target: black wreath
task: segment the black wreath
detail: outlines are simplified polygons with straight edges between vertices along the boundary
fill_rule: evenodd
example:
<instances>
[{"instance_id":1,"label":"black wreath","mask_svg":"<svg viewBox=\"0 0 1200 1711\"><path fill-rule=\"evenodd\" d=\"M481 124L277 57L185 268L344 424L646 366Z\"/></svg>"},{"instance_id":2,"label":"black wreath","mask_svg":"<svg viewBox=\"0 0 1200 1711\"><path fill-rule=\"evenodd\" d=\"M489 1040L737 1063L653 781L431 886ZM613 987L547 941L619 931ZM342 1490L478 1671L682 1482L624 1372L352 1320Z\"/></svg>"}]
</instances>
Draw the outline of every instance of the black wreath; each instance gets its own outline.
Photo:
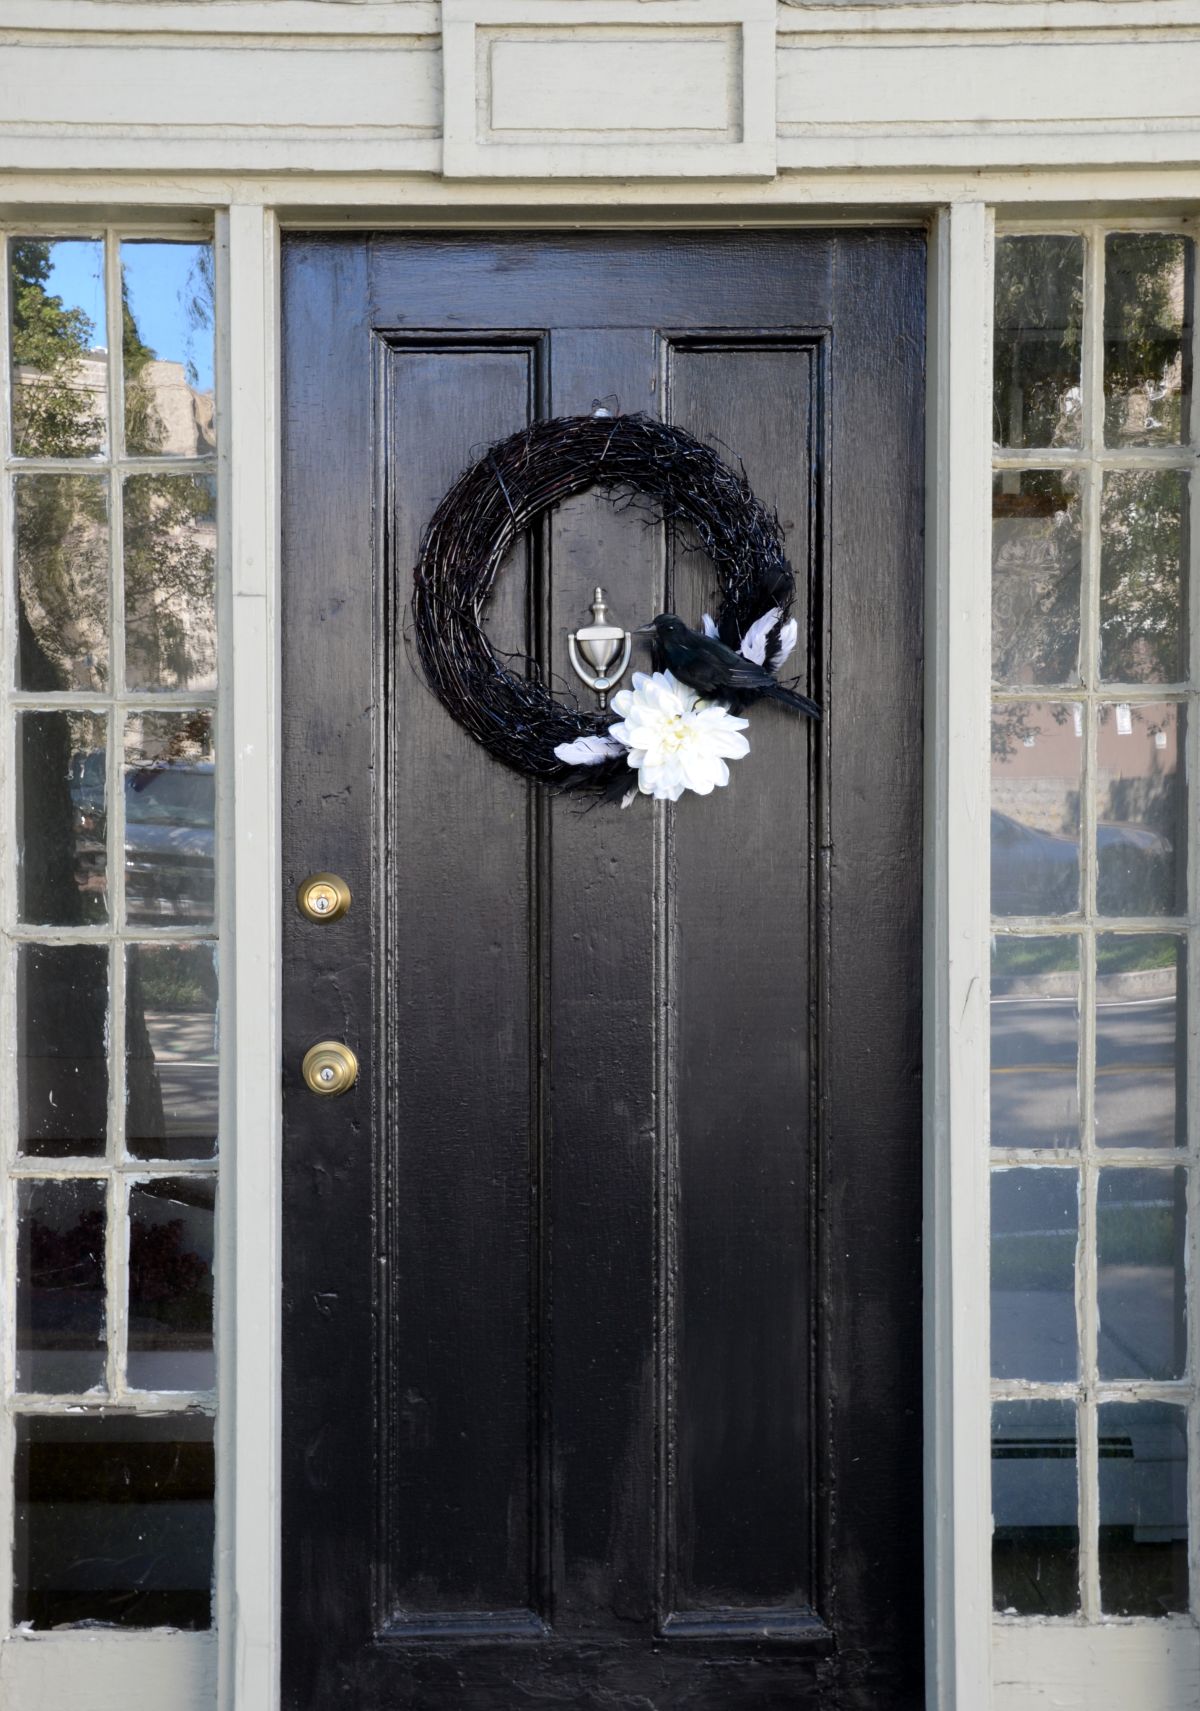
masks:
<instances>
[{"instance_id":1,"label":"black wreath","mask_svg":"<svg viewBox=\"0 0 1200 1711\"><path fill-rule=\"evenodd\" d=\"M439 504L424 534L414 575L413 613L415 641L425 677L449 714L496 758L524 775L564 788L610 788L617 776L630 777L624 755L596 766L574 767L555 757L554 748L585 735L601 735L613 717L557 698L544 683L536 663L522 660L520 674L495 649L483 629L482 613L498 572L518 537L569 496L594 488L650 502L664 521L689 527L716 568L720 591L717 625L720 638L735 649L753 622L775 607L786 621L795 593L795 577L784 549L779 519L755 497L743 473L735 473L713 450L680 429L640 414L596 415L541 420L497 443L461 475Z\"/></svg>"}]
</instances>

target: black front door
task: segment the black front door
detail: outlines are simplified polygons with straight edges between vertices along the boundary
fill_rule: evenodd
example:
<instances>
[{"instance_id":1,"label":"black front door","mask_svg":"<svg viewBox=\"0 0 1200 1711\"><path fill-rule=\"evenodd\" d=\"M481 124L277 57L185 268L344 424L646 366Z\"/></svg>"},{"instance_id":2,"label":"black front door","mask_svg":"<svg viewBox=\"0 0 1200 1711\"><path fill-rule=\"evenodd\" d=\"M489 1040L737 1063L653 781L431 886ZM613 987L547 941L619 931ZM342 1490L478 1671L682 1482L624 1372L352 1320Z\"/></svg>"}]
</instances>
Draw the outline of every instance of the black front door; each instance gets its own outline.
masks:
<instances>
[{"instance_id":1,"label":"black front door","mask_svg":"<svg viewBox=\"0 0 1200 1711\"><path fill-rule=\"evenodd\" d=\"M284 1702L289 1711L807 1708L903 1711L922 1702L919 1004L924 237L908 230L871 232L295 237L284 254L284 848L286 893L317 869L344 874L355 900L337 922L285 915ZM505 771L454 724L417 674L408 630L411 575L423 526L454 477L488 444L541 415L589 412L596 400L669 419L722 449L780 516L805 595L798 661L828 715L819 727L760 706L728 789L666 805L581 807ZM628 628L672 607L695 623L714 600L712 565L638 510L591 492L566 503L503 571L487 620L496 643L567 678L566 632L584 622L596 582ZM327 1037L350 1043L363 1066L352 1093L322 1100L299 1080L302 1054Z\"/></svg>"}]
</instances>

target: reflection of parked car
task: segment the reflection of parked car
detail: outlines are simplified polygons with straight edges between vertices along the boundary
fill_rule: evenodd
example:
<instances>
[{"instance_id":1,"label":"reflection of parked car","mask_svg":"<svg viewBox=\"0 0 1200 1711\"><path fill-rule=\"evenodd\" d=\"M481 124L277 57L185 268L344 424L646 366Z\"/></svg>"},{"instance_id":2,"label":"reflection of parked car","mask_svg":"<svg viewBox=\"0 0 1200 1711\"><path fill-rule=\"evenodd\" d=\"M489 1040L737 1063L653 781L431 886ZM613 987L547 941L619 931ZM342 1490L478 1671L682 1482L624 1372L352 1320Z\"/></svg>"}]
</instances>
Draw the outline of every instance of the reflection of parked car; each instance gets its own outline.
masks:
<instances>
[{"instance_id":1,"label":"reflection of parked car","mask_svg":"<svg viewBox=\"0 0 1200 1711\"><path fill-rule=\"evenodd\" d=\"M992 911L998 915L1062 915L1079 908L1079 842L1029 826L995 809L991 815L991 871ZM1172 848L1169 840L1145 827L1101 822L1097 828L1099 903L1102 912L1117 914L1159 913L1174 906Z\"/></svg>"},{"instance_id":2,"label":"reflection of parked car","mask_svg":"<svg viewBox=\"0 0 1200 1711\"><path fill-rule=\"evenodd\" d=\"M1098 864L1098 906L1101 914L1128 915L1170 913L1178 907L1173 849L1170 840L1144 826L1100 822L1097 828Z\"/></svg>"},{"instance_id":3,"label":"reflection of parked car","mask_svg":"<svg viewBox=\"0 0 1200 1711\"><path fill-rule=\"evenodd\" d=\"M1055 915L1067 913L1078 907L1079 875L1079 847L1075 841L1031 827L995 809L991 815L991 885L993 913L1000 915Z\"/></svg>"},{"instance_id":4,"label":"reflection of parked car","mask_svg":"<svg viewBox=\"0 0 1200 1711\"><path fill-rule=\"evenodd\" d=\"M214 774L212 763L162 764L130 770L125 781L125 864L128 913L131 920L171 918L183 920L211 920L214 900L215 811Z\"/></svg>"}]
</instances>

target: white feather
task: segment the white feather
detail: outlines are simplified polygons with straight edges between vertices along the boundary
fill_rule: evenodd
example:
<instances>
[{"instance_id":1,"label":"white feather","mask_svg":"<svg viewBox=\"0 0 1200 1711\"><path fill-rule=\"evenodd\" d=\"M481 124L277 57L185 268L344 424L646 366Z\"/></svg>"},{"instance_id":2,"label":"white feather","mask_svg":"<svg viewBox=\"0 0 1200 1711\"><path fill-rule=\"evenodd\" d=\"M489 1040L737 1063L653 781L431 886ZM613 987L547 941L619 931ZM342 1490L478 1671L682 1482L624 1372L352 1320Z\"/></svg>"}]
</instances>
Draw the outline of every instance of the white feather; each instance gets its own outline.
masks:
<instances>
[{"instance_id":1,"label":"white feather","mask_svg":"<svg viewBox=\"0 0 1200 1711\"><path fill-rule=\"evenodd\" d=\"M702 631L705 636L713 639L717 639L719 634L717 624L710 614L704 613L702 617L701 624Z\"/></svg>"},{"instance_id":2,"label":"white feather","mask_svg":"<svg viewBox=\"0 0 1200 1711\"><path fill-rule=\"evenodd\" d=\"M637 798L639 794L639 789L635 786L625 793L620 805L622 809L627 809Z\"/></svg>"},{"instance_id":3,"label":"white feather","mask_svg":"<svg viewBox=\"0 0 1200 1711\"><path fill-rule=\"evenodd\" d=\"M798 636L798 620L791 619L781 627L777 639L776 648L771 661L770 669L775 672L779 671L796 647Z\"/></svg>"},{"instance_id":4,"label":"white feather","mask_svg":"<svg viewBox=\"0 0 1200 1711\"><path fill-rule=\"evenodd\" d=\"M762 666L765 662L766 649L768 637L781 615L780 608L773 608L752 624L742 639L740 649L741 654L753 663Z\"/></svg>"},{"instance_id":5,"label":"white feather","mask_svg":"<svg viewBox=\"0 0 1200 1711\"><path fill-rule=\"evenodd\" d=\"M625 752L624 746L615 739L607 736L584 735L574 741L557 745L554 750L555 756L566 764L590 766L597 765L610 758Z\"/></svg>"}]
</instances>

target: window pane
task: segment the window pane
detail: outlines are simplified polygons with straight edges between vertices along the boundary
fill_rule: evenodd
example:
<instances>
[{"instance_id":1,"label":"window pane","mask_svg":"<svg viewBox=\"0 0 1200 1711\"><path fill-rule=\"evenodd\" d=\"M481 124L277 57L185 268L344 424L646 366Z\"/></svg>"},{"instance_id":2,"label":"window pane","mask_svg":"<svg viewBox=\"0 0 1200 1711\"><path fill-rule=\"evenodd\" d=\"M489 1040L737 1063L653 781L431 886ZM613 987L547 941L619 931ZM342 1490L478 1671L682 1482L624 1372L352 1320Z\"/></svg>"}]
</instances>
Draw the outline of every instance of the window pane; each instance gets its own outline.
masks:
<instances>
[{"instance_id":1,"label":"window pane","mask_svg":"<svg viewBox=\"0 0 1200 1711\"><path fill-rule=\"evenodd\" d=\"M133 1184L130 1195L128 1379L131 1387L152 1390L204 1391L214 1387L212 1270L215 1181L212 1177L188 1176Z\"/></svg>"},{"instance_id":2,"label":"window pane","mask_svg":"<svg viewBox=\"0 0 1200 1711\"><path fill-rule=\"evenodd\" d=\"M103 922L107 915L106 798L107 720L103 714L48 711L23 713L18 716L18 887L20 920L30 924L67 926Z\"/></svg>"},{"instance_id":3,"label":"window pane","mask_svg":"<svg viewBox=\"0 0 1200 1711\"><path fill-rule=\"evenodd\" d=\"M1078 1559L1079 1549L1077 1440L1074 1405L1065 1401L997 1402L992 1417L993 1608L1009 1614L1067 1616L1079 1609Z\"/></svg>"},{"instance_id":4,"label":"window pane","mask_svg":"<svg viewBox=\"0 0 1200 1711\"><path fill-rule=\"evenodd\" d=\"M1175 682L1187 676L1183 565L1186 560L1186 478L1181 471L1107 472L1103 482L1100 608L1100 673L1105 680L1132 682Z\"/></svg>"},{"instance_id":5,"label":"window pane","mask_svg":"<svg viewBox=\"0 0 1200 1711\"><path fill-rule=\"evenodd\" d=\"M1113 1169L1100 1172L1097 1213L1099 1323L1098 1358L1100 1379L1174 1379L1182 1376L1186 1367L1186 1279L1185 1275L1186 1171Z\"/></svg>"},{"instance_id":6,"label":"window pane","mask_svg":"<svg viewBox=\"0 0 1200 1711\"><path fill-rule=\"evenodd\" d=\"M1059 471L1002 471L994 477L992 542L993 676L997 682L1011 685L1072 684L1079 682L1081 555L1080 477Z\"/></svg>"},{"instance_id":7,"label":"window pane","mask_svg":"<svg viewBox=\"0 0 1200 1711\"><path fill-rule=\"evenodd\" d=\"M183 1415L26 1417L17 1419L14 1619L39 1629L74 1623L99 1623L131 1628L166 1626L195 1630L210 1627L214 1529L212 1420L195 1414Z\"/></svg>"},{"instance_id":8,"label":"window pane","mask_svg":"<svg viewBox=\"0 0 1200 1711\"><path fill-rule=\"evenodd\" d=\"M210 689L216 686L215 581L215 481L207 477L138 475L124 482L124 585L126 616L126 681L129 689Z\"/></svg>"},{"instance_id":9,"label":"window pane","mask_svg":"<svg viewBox=\"0 0 1200 1711\"><path fill-rule=\"evenodd\" d=\"M125 740L126 885L127 919L134 924L212 923L214 906L215 856L215 803L211 713L201 711L180 713L144 713L129 716Z\"/></svg>"},{"instance_id":10,"label":"window pane","mask_svg":"<svg viewBox=\"0 0 1200 1711\"><path fill-rule=\"evenodd\" d=\"M1099 1558L1102 1608L1106 1614L1125 1616L1159 1616L1188 1609L1187 1518L1187 1449L1186 1410L1181 1406L1157 1402L1102 1404L1099 1409L1099 1465L1100 1511Z\"/></svg>"},{"instance_id":11,"label":"window pane","mask_svg":"<svg viewBox=\"0 0 1200 1711\"><path fill-rule=\"evenodd\" d=\"M1097 834L1098 888L1097 900L1099 913L1112 916L1165 915L1182 910L1186 867L1185 787L1177 762L1184 743L1185 708L1175 703L1103 705L1099 708Z\"/></svg>"},{"instance_id":12,"label":"window pane","mask_svg":"<svg viewBox=\"0 0 1200 1711\"><path fill-rule=\"evenodd\" d=\"M166 944L129 946L126 983L127 1147L138 1158L184 1159L212 1156L216 1145L218 1117L217 956L214 944Z\"/></svg>"},{"instance_id":13,"label":"window pane","mask_svg":"<svg viewBox=\"0 0 1200 1711\"><path fill-rule=\"evenodd\" d=\"M1112 1147L1172 1147L1186 1145L1187 988L1185 940L1167 935L1102 934L1097 937L1097 979L1095 1129L1097 1145Z\"/></svg>"},{"instance_id":14,"label":"window pane","mask_svg":"<svg viewBox=\"0 0 1200 1711\"><path fill-rule=\"evenodd\" d=\"M992 723L991 881L993 913L1001 916L1066 915L1079 909L1079 841L1080 789L1083 747L1083 722L1079 706L1065 703L1026 702L994 704Z\"/></svg>"},{"instance_id":15,"label":"window pane","mask_svg":"<svg viewBox=\"0 0 1200 1711\"><path fill-rule=\"evenodd\" d=\"M19 601L17 688L30 692L105 689L109 671L109 557L108 486L104 476L29 474L15 478L16 553Z\"/></svg>"},{"instance_id":16,"label":"window pane","mask_svg":"<svg viewBox=\"0 0 1200 1711\"><path fill-rule=\"evenodd\" d=\"M17 1387L22 1392L81 1393L105 1384L106 1344L105 1317L105 1256L106 1190L103 1180L21 1181L18 1185L18 1223Z\"/></svg>"},{"instance_id":17,"label":"window pane","mask_svg":"<svg viewBox=\"0 0 1200 1711\"><path fill-rule=\"evenodd\" d=\"M1000 934L993 939L991 971L991 1144L995 1147L1062 1148L1078 1146L1079 1102L1078 1090L1080 977L1078 940L1072 935L1015 938Z\"/></svg>"},{"instance_id":18,"label":"window pane","mask_svg":"<svg viewBox=\"0 0 1200 1711\"><path fill-rule=\"evenodd\" d=\"M19 950L17 983L19 1146L23 1154L44 1157L100 1156L106 1151L108 1076L107 1068L108 950L102 945L22 945Z\"/></svg>"},{"instance_id":19,"label":"window pane","mask_svg":"<svg viewBox=\"0 0 1200 1711\"><path fill-rule=\"evenodd\" d=\"M1192 316L1192 245L1182 237L1158 233L1120 233L1107 236L1105 250L1104 368L1105 372L1105 438L1108 445L1143 445L1180 442L1186 435L1191 380L1190 343Z\"/></svg>"},{"instance_id":20,"label":"window pane","mask_svg":"<svg viewBox=\"0 0 1200 1711\"><path fill-rule=\"evenodd\" d=\"M213 254L211 244L133 240L121 243L124 326L123 343L125 440L128 453L203 456L215 446L213 403Z\"/></svg>"},{"instance_id":21,"label":"window pane","mask_svg":"<svg viewBox=\"0 0 1200 1711\"><path fill-rule=\"evenodd\" d=\"M1074 1169L1032 1169L994 1170L991 1181L992 1226L992 1368L994 1377L1054 1381L1075 1380L1078 1368L1075 1304L1075 1265L1078 1234L1078 1175Z\"/></svg>"},{"instance_id":22,"label":"window pane","mask_svg":"<svg viewBox=\"0 0 1200 1711\"><path fill-rule=\"evenodd\" d=\"M17 456L82 457L97 455L106 449L107 363L103 249L101 240L22 237L9 241L13 382L13 446Z\"/></svg>"},{"instance_id":23,"label":"window pane","mask_svg":"<svg viewBox=\"0 0 1200 1711\"><path fill-rule=\"evenodd\" d=\"M1070 236L1016 236L997 239L995 259L994 365L994 435L997 445L1014 448L1078 445L1081 415L1080 362L1083 309L1083 239Z\"/></svg>"}]
</instances>

